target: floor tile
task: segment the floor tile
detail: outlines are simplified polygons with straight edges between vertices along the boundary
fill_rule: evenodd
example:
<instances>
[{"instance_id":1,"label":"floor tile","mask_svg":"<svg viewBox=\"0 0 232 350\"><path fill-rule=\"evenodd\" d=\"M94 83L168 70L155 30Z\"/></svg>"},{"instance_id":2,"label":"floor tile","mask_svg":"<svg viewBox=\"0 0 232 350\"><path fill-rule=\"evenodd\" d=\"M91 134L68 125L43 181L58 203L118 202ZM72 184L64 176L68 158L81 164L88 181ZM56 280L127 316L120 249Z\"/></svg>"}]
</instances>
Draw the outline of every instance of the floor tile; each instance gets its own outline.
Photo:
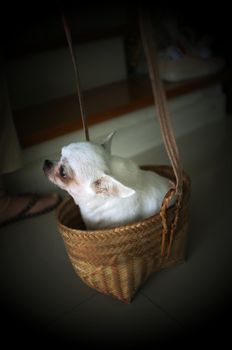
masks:
<instances>
[{"instance_id":1,"label":"floor tile","mask_svg":"<svg viewBox=\"0 0 232 350\"><path fill-rule=\"evenodd\" d=\"M87 345L90 343L97 345L108 345L109 348L119 345L123 348L130 345L149 344L156 344L162 342L167 342L172 341L178 337L183 331L182 327L146 298L138 294L131 304L125 304L111 297L100 294L97 294L87 302L82 304L78 307L63 317L61 317L51 325L54 338L59 336L64 342L69 342L77 344L82 343Z\"/></svg>"},{"instance_id":2,"label":"floor tile","mask_svg":"<svg viewBox=\"0 0 232 350\"><path fill-rule=\"evenodd\" d=\"M17 310L21 316L35 322L45 323L52 320L62 313L68 311L95 293L92 289L85 285L75 273L66 253L62 239L56 227L54 212L42 216L10 225L0 230L0 265L2 302L4 302L5 309L12 312Z\"/></svg>"}]
</instances>

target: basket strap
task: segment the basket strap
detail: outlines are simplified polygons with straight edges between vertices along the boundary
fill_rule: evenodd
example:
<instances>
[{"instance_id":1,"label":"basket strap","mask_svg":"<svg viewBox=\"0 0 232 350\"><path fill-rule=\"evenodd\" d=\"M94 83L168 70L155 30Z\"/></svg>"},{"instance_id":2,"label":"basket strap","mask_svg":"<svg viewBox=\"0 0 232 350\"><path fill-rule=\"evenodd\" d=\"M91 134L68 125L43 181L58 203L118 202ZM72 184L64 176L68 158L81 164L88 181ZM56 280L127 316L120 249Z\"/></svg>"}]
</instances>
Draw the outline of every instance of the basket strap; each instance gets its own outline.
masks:
<instances>
[{"instance_id":1,"label":"basket strap","mask_svg":"<svg viewBox=\"0 0 232 350\"><path fill-rule=\"evenodd\" d=\"M73 47L72 39L69 26L67 21L63 13L61 14L63 23L64 30L68 45L73 65L75 76L75 80L77 92L79 103L83 128L84 130L86 141L90 141L87 119L83 101L83 97L81 92L80 79L77 64Z\"/></svg>"},{"instance_id":2,"label":"basket strap","mask_svg":"<svg viewBox=\"0 0 232 350\"><path fill-rule=\"evenodd\" d=\"M157 116L160 124L164 144L176 178L175 193L178 195L182 193L182 168L180 162L179 152L174 136L170 120L170 117L168 112L166 96L163 84L160 78L159 73L158 63L156 49L153 36L153 30L151 22L150 17L147 13L140 13L140 26L141 36L146 57L148 67L149 71L149 75L151 82L153 94L156 105L157 112Z\"/></svg>"},{"instance_id":3,"label":"basket strap","mask_svg":"<svg viewBox=\"0 0 232 350\"><path fill-rule=\"evenodd\" d=\"M178 221L180 206L182 195L182 168L178 148L175 139L167 106L167 102L166 95L163 84L160 78L157 56L157 51L155 45L151 20L147 12L140 12L140 19L139 17L141 37L147 62L154 100L157 112L157 116L160 124L164 145L173 169L176 181L174 187L169 190L164 199L160 212L163 227L161 249L161 255L165 255L165 243L168 231L168 226L167 209L173 197L176 196L174 218L170 226L170 232L168 248L168 255L170 254L174 232Z\"/></svg>"}]
</instances>

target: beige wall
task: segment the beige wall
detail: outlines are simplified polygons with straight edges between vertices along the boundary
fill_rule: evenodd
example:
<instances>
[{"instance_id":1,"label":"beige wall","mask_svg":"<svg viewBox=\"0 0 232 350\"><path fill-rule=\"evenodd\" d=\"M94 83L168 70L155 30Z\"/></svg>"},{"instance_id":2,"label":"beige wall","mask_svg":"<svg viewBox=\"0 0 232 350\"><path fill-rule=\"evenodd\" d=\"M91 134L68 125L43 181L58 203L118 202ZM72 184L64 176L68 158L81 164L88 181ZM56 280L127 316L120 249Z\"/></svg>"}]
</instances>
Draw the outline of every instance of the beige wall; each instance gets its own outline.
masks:
<instances>
[{"instance_id":1,"label":"beige wall","mask_svg":"<svg viewBox=\"0 0 232 350\"><path fill-rule=\"evenodd\" d=\"M42 103L51 99L76 93L73 67L70 54L67 48L57 50L49 51L23 56L16 59L9 60L7 63L7 75L12 108L17 109L30 105ZM80 45L75 48L82 89L84 90L107 84L127 78L126 62L122 36L109 39L97 41Z\"/></svg>"}]
</instances>

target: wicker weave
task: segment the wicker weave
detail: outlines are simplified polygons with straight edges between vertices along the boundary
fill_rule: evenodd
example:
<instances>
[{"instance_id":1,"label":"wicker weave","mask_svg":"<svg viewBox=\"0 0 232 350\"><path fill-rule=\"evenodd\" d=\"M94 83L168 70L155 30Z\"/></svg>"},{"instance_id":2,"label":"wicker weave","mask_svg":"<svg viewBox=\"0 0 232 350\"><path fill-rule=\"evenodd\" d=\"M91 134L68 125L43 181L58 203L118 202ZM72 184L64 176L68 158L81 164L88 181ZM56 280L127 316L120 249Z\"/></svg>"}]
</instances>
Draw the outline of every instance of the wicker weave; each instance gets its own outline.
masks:
<instances>
[{"instance_id":1,"label":"wicker weave","mask_svg":"<svg viewBox=\"0 0 232 350\"><path fill-rule=\"evenodd\" d=\"M57 219L58 227L64 241L67 252L75 271L86 284L100 292L111 295L125 302L129 303L138 289L153 272L163 269L163 268L183 262L185 258L185 249L186 235L188 227L188 210L190 191L190 181L186 174L183 174L183 194L180 205L179 216L170 251L168 255L168 246L170 241L168 231L166 234L164 245L164 251L163 255L161 251L163 236L163 227L161 215L157 214L151 217L141 221L110 229L91 231L85 230L78 206L76 206L71 198L66 199L57 209ZM174 176L172 168L168 166L148 166L143 168L157 172L159 174L174 180ZM174 216L174 206L167 210L167 223L169 227Z\"/></svg>"}]
</instances>

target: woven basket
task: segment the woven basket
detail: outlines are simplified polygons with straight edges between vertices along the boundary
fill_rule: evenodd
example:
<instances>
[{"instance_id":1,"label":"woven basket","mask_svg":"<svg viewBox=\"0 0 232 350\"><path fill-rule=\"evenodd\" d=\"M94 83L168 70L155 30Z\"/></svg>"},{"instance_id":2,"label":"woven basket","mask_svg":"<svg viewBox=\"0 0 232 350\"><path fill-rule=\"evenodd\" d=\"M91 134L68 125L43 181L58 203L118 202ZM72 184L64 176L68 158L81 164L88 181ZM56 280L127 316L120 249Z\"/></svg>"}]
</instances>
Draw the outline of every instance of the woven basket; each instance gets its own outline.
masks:
<instances>
[{"instance_id":1,"label":"woven basket","mask_svg":"<svg viewBox=\"0 0 232 350\"><path fill-rule=\"evenodd\" d=\"M184 261L185 257L185 249L186 237L188 226L188 210L190 191L190 182L187 176L183 173L183 192L178 222L173 239L172 246L169 255L167 251L170 237L167 235L164 244L164 254L161 254L162 238L162 219L160 213L141 221L107 230L86 231L80 213L78 206L76 206L71 198L66 199L57 209L57 218L58 228L64 241L67 252L75 271L86 284L100 292L111 295L125 302L129 303L138 289L153 272L158 271L166 267L178 264ZM174 181L174 176L172 168L168 166L147 166L143 169L152 170ZM170 222L174 216L174 207L170 207L167 212Z\"/></svg>"},{"instance_id":2,"label":"woven basket","mask_svg":"<svg viewBox=\"0 0 232 350\"><path fill-rule=\"evenodd\" d=\"M68 255L76 272L86 284L100 292L113 296L127 303L131 301L136 292L151 274L166 267L178 264L184 261L186 237L188 226L188 210L190 194L190 181L188 177L182 170L178 149L172 129L168 110L164 88L159 76L157 54L153 40L151 19L148 14L141 14L140 19L141 36L147 60L154 98L164 143L170 162L172 166L147 166L143 168L157 173L170 179L174 185L165 196L159 213L144 220L110 229L87 231L82 220L79 209L70 198L64 201L57 209L57 220L58 228L63 238ZM83 115L83 127L87 131L86 121ZM175 199L173 206L168 205ZM88 141L88 132L85 137Z\"/></svg>"}]
</instances>

